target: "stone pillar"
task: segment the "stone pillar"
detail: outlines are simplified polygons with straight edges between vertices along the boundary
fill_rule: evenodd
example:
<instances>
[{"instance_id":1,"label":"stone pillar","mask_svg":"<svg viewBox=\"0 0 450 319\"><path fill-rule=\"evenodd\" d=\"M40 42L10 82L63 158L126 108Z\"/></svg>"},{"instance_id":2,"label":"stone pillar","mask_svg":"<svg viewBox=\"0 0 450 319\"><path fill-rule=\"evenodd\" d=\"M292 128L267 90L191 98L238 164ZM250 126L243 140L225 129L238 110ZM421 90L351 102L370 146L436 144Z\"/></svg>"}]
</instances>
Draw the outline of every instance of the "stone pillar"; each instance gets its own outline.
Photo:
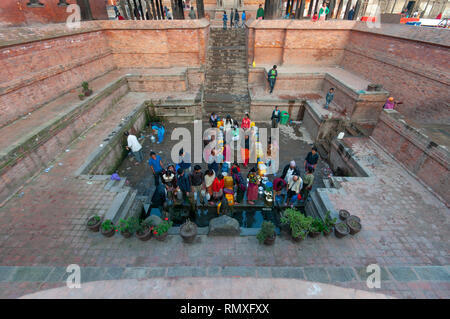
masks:
<instances>
[{"instance_id":1,"label":"stone pillar","mask_svg":"<svg viewBox=\"0 0 450 319\"><path fill-rule=\"evenodd\" d=\"M351 8L352 4L352 0L348 0L347 3L343 19L347 20L348 18L348 14Z\"/></svg>"},{"instance_id":2,"label":"stone pillar","mask_svg":"<svg viewBox=\"0 0 450 319\"><path fill-rule=\"evenodd\" d=\"M305 0L300 0L300 5L298 0L297 2L297 5L295 18L298 19L303 19L304 12L305 8Z\"/></svg>"},{"instance_id":3,"label":"stone pillar","mask_svg":"<svg viewBox=\"0 0 450 319\"><path fill-rule=\"evenodd\" d=\"M363 3L360 11L361 11L360 15L361 17L366 15L366 12L369 0L363 0Z\"/></svg>"},{"instance_id":4,"label":"stone pillar","mask_svg":"<svg viewBox=\"0 0 450 319\"><path fill-rule=\"evenodd\" d=\"M204 4L203 0L196 0L197 8L197 13L198 19L204 18L205 16L204 8Z\"/></svg>"},{"instance_id":5,"label":"stone pillar","mask_svg":"<svg viewBox=\"0 0 450 319\"><path fill-rule=\"evenodd\" d=\"M332 18L333 14L335 8L336 0L330 0L329 5L329 11L327 15L326 19L328 19Z\"/></svg>"},{"instance_id":6,"label":"stone pillar","mask_svg":"<svg viewBox=\"0 0 450 319\"><path fill-rule=\"evenodd\" d=\"M354 15L353 20L357 20L361 6L361 0L357 0L355 8L355 12Z\"/></svg>"},{"instance_id":7,"label":"stone pillar","mask_svg":"<svg viewBox=\"0 0 450 319\"><path fill-rule=\"evenodd\" d=\"M264 19L267 20L275 19L277 18L279 14L280 0L265 0L264 11Z\"/></svg>"},{"instance_id":8,"label":"stone pillar","mask_svg":"<svg viewBox=\"0 0 450 319\"><path fill-rule=\"evenodd\" d=\"M130 19L126 10L125 4L125 0L121 0L119 4L120 8L121 8L124 19L128 20L129 19Z\"/></svg>"},{"instance_id":9,"label":"stone pillar","mask_svg":"<svg viewBox=\"0 0 450 319\"><path fill-rule=\"evenodd\" d=\"M334 18L339 19L340 17L340 16L342 9L344 0L338 0L338 3L336 15L334 15Z\"/></svg>"},{"instance_id":10,"label":"stone pillar","mask_svg":"<svg viewBox=\"0 0 450 319\"><path fill-rule=\"evenodd\" d=\"M162 0L156 0L157 2L157 6L159 7L161 19L165 19L166 17L166 15L162 4ZM173 12L172 13L173 15Z\"/></svg>"}]
</instances>

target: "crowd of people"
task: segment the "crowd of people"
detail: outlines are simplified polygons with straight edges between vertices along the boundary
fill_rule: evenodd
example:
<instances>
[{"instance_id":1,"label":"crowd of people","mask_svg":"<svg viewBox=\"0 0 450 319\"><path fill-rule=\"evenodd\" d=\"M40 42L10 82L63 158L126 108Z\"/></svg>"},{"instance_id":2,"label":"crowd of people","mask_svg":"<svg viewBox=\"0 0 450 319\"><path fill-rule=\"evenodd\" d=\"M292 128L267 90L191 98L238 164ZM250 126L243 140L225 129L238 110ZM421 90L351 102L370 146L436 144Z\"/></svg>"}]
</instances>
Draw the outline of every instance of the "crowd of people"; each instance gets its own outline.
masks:
<instances>
[{"instance_id":1,"label":"crowd of people","mask_svg":"<svg viewBox=\"0 0 450 319\"><path fill-rule=\"evenodd\" d=\"M154 178L155 191L152 197L152 206L162 209L164 205L187 203L197 205L197 200L202 205L219 205L224 199L230 204L238 204L243 203L246 196L246 204L253 205L258 199L261 186L272 176L273 191L275 202L281 205L295 205L299 200L306 201L314 183L314 174L319 158L317 150L314 146L306 157L303 164L304 170L300 169L293 160L284 167L278 177L275 168L273 155L280 150L276 140L268 139L268 145L264 160L265 169L262 171L260 164L262 159L261 155L254 155L257 161L251 160L255 165L250 165L250 144L258 142L257 130L248 113L243 118L240 123L228 115L222 120L217 114L211 113L209 120L211 128L227 133L218 138L223 139L223 146L220 152L215 146L206 157L207 168L203 170L200 165L192 166L190 154L181 148L179 152L179 159L177 164L171 163L166 166L160 155L152 151L148 163ZM125 132L127 140L126 148L131 151L138 165L143 162L142 146L135 135ZM245 136L241 141L241 154L242 164L235 161L231 162L230 145L231 141L239 141L239 135L242 131ZM152 123L151 128L159 143L163 142L164 134L164 126ZM272 113L272 126L277 125L280 117L280 110L276 106ZM204 145L206 146L217 138L216 134L205 135ZM244 174L244 169L248 169L248 174Z\"/></svg>"}]
</instances>

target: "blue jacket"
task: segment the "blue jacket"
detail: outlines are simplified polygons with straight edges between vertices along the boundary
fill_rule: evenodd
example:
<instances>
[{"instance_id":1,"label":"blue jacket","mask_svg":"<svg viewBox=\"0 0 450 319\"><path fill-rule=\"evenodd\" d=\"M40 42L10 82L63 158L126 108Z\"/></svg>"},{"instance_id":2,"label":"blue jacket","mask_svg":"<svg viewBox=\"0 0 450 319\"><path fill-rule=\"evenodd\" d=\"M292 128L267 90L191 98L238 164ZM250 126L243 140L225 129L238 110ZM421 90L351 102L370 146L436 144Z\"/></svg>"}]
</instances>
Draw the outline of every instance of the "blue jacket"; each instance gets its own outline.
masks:
<instances>
[{"instance_id":1,"label":"blue jacket","mask_svg":"<svg viewBox=\"0 0 450 319\"><path fill-rule=\"evenodd\" d=\"M242 14L242 21L245 21L246 19L246 15L244 11Z\"/></svg>"},{"instance_id":2,"label":"blue jacket","mask_svg":"<svg viewBox=\"0 0 450 319\"><path fill-rule=\"evenodd\" d=\"M223 16L223 21L227 21L228 20L226 12Z\"/></svg>"}]
</instances>

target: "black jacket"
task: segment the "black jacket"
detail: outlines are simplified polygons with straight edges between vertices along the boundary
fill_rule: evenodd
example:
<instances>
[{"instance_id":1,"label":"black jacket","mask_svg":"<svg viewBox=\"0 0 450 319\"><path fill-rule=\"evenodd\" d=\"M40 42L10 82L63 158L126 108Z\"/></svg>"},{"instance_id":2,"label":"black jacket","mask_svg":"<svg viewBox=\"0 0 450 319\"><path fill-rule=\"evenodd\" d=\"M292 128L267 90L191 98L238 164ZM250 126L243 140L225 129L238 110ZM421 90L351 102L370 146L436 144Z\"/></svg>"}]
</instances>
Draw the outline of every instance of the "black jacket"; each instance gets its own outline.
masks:
<instances>
[{"instance_id":1,"label":"black jacket","mask_svg":"<svg viewBox=\"0 0 450 319\"><path fill-rule=\"evenodd\" d=\"M151 201L153 206L163 206L163 205L166 201L167 198L166 193L165 187L163 184L159 184L155 190L152 197Z\"/></svg>"},{"instance_id":2,"label":"black jacket","mask_svg":"<svg viewBox=\"0 0 450 319\"><path fill-rule=\"evenodd\" d=\"M281 114L281 112L282 111L278 110L278 114L279 115L275 116L275 110L273 110L271 118L271 120L275 118L279 119Z\"/></svg>"},{"instance_id":3,"label":"black jacket","mask_svg":"<svg viewBox=\"0 0 450 319\"><path fill-rule=\"evenodd\" d=\"M285 179L285 177L290 166L290 164L288 164L284 167L281 177L283 179ZM300 173L297 166L294 169L293 175L301 176L300 175Z\"/></svg>"}]
</instances>

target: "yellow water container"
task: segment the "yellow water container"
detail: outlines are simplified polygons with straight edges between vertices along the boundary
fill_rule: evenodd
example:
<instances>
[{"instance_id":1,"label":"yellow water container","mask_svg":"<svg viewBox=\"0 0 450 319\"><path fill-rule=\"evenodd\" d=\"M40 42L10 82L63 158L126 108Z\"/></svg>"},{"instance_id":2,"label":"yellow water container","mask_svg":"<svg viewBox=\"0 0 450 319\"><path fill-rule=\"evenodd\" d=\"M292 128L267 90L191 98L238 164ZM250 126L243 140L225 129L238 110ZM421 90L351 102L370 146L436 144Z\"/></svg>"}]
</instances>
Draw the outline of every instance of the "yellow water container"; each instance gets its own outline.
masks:
<instances>
[{"instance_id":1,"label":"yellow water container","mask_svg":"<svg viewBox=\"0 0 450 319\"><path fill-rule=\"evenodd\" d=\"M224 188L233 189L233 177L231 176L225 176L224 179Z\"/></svg>"},{"instance_id":2,"label":"yellow water container","mask_svg":"<svg viewBox=\"0 0 450 319\"><path fill-rule=\"evenodd\" d=\"M232 194L225 194L225 196L228 202L228 205L233 206L234 204L234 195Z\"/></svg>"}]
</instances>

